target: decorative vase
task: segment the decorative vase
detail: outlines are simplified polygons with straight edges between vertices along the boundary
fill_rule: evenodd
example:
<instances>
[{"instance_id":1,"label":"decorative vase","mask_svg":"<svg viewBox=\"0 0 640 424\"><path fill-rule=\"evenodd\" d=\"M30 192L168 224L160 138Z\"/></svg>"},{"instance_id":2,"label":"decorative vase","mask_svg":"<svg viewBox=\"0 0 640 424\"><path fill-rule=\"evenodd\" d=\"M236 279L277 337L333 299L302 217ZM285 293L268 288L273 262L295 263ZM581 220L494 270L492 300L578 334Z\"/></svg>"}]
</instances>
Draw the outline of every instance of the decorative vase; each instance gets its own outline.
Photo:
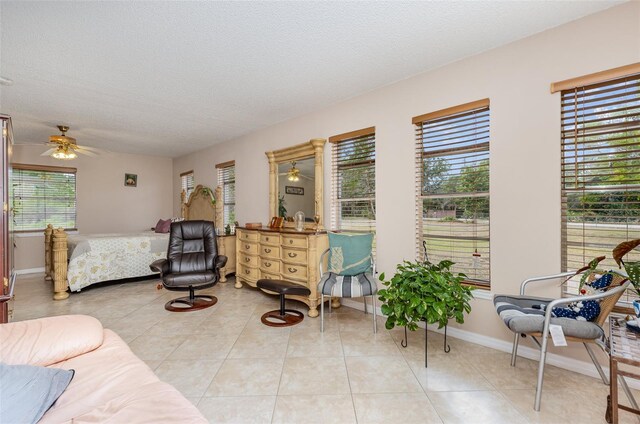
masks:
<instances>
[{"instance_id":1,"label":"decorative vase","mask_svg":"<svg viewBox=\"0 0 640 424\"><path fill-rule=\"evenodd\" d=\"M305 215L302 211L297 211L294 216L295 226L296 231L303 231L304 229Z\"/></svg>"}]
</instances>

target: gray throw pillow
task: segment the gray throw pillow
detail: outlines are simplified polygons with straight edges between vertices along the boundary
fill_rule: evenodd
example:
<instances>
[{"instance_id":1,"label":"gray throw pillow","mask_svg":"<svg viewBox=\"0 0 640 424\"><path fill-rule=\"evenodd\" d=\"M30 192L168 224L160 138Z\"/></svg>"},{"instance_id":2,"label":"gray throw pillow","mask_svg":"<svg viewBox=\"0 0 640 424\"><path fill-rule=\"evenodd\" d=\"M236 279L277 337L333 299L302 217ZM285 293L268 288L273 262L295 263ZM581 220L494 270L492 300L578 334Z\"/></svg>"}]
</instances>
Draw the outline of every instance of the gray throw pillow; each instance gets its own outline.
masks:
<instances>
[{"instance_id":1,"label":"gray throw pillow","mask_svg":"<svg viewBox=\"0 0 640 424\"><path fill-rule=\"evenodd\" d=\"M13 424L34 423L38 422L64 391L72 380L75 371L27 365L8 365L0 363L0 422Z\"/></svg>"}]
</instances>

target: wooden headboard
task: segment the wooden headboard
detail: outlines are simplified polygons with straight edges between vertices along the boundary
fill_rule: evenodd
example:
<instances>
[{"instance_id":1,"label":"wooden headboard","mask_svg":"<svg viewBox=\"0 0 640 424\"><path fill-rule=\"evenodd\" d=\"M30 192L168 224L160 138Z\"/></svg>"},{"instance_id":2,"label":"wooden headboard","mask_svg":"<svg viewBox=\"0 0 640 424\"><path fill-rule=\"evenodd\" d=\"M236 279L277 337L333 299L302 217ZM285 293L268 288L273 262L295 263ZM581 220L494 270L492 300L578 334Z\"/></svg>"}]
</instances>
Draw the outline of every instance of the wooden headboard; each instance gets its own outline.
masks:
<instances>
[{"instance_id":1,"label":"wooden headboard","mask_svg":"<svg viewBox=\"0 0 640 424\"><path fill-rule=\"evenodd\" d=\"M213 221L216 227L223 231L223 204L221 194L221 187L216 188L215 193L211 189L202 185L197 185L185 203L186 192L181 192L182 206L181 211L183 219L190 220L200 220Z\"/></svg>"}]
</instances>

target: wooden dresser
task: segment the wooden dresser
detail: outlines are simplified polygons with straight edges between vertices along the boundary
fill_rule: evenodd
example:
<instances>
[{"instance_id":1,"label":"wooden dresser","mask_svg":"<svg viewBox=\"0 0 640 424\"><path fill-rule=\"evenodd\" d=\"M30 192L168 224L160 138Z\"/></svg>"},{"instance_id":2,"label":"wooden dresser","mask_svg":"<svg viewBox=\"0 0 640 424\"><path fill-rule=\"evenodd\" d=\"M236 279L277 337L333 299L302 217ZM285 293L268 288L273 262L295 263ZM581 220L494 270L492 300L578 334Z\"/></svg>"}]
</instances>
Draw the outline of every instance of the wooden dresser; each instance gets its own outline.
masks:
<instances>
[{"instance_id":1,"label":"wooden dresser","mask_svg":"<svg viewBox=\"0 0 640 424\"><path fill-rule=\"evenodd\" d=\"M299 232L292 229L282 229L276 230L268 228L257 229L236 228L236 288L241 288L243 283L255 288L258 279L280 279L300 284L309 288L311 293L308 297L300 296L287 296L287 298L301 301L309 306L309 317L317 317L320 296L317 292L317 284L319 280L318 264L320 256L328 247L328 240L326 232L303 231Z\"/></svg>"}]
</instances>

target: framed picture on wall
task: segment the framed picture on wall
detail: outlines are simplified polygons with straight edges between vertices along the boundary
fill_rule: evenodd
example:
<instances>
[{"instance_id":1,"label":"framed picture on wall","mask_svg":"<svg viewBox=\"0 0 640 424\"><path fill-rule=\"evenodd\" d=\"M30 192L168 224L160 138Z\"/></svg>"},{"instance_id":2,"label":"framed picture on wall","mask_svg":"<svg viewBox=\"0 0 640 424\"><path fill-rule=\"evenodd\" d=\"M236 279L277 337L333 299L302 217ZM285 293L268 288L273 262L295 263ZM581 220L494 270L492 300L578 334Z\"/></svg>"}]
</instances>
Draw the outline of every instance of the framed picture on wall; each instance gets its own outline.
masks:
<instances>
[{"instance_id":1,"label":"framed picture on wall","mask_svg":"<svg viewBox=\"0 0 640 424\"><path fill-rule=\"evenodd\" d=\"M124 185L130 187L136 187L137 185L137 174L135 174L125 173Z\"/></svg>"},{"instance_id":2,"label":"framed picture on wall","mask_svg":"<svg viewBox=\"0 0 640 424\"><path fill-rule=\"evenodd\" d=\"M299 195L304 195L304 188L302 187L289 186L285 186L285 192L286 194Z\"/></svg>"}]
</instances>

